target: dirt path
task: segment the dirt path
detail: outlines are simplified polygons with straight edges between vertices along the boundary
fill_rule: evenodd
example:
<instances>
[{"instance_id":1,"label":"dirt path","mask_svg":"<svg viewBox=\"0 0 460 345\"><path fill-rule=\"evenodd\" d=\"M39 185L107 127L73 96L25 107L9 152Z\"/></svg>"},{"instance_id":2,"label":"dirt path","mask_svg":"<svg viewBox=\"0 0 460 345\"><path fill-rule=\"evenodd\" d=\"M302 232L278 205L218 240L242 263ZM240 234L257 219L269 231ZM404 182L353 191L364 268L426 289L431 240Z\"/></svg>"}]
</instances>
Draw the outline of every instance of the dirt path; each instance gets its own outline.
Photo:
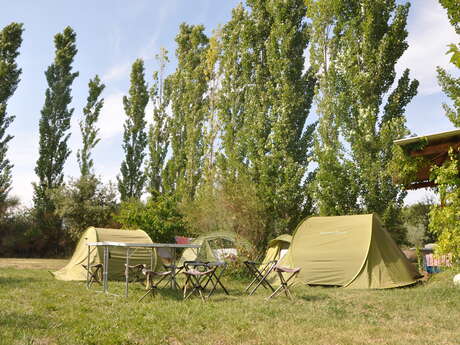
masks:
<instances>
[{"instance_id":1,"label":"dirt path","mask_svg":"<svg viewBox=\"0 0 460 345\"><path fill-rule=\"evenodd\" d=\"M56 270L62 268L68 261L68 259L33 259L11 258L0 258L0 268L7 268L30 269L37 269Z\"/></svg>"}]
</instances>

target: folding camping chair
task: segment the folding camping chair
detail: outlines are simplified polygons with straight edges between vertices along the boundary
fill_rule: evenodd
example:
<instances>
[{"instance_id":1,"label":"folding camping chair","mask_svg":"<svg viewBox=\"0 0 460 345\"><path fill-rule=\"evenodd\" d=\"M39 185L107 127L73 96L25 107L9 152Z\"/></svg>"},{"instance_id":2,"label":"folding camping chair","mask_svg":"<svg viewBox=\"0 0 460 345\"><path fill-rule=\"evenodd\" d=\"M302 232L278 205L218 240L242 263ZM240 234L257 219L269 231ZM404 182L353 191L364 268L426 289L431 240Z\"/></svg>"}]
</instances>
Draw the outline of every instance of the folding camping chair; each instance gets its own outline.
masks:
<instances>
[{"instance_id":1,"label":"folding camping chair","mask_svg":"<svg viewBox=\"0 0 460 345\"><path fill-rule=\"evenodd\" d=\"M86 284L89 289L94 282L95 282L101 285L102 285L102 276L103 264L92 264L90 265L82 264L82 266L87 272L87 282Z\"/></svg>"},{"instance_id":2,"label":"folding camping chair","mask_svg":"<svg viewBox=\"0 0 460 345\"><path fill-rule=\"evenodd\" d=\"M182 272L182 271L185 267L184 265L178 266L174 264L163 264L163 267L167 270L171 271L171 275L169 281L168 280L165 284L165 286L169 284L174 288L181 289L180 285L178 283L176 278L178 274Z\"/></svg>"},{"instance_id":3,"label":"folding camping chair","mask_svg":"<svg viewBox=\"0 0 460 345\"><path fill-rule=\"evenodd\" d=\"M138 301L138 302L142 301L149 293L153 298L155 295L155 293L158 289L159 285L161 282L172 274L172 272L170 271L154 272L156 271L145 269L145 267L142 271L142 272L146 277L146 289L148 290ZM155 278L159 278L158 281L155 281Z\"/></svg>"},{"instance_id":4,"label":"folding camping chair","mask_svg":"<svg viewBox=\"0 0 460 345\"><path fill-rule=\"evenodd\" d=\"M292 286L292 282L290 285L289 282L300 272L301 268L295 268L291 269L286 267L275 266L274 271L278 274L281 284L267 299L267 300L273 297L278 295L281 291L284 291L287 297L288 297L292 300L293 298L289 289L290 286ZM286 280L282 273L290 274Z\"/></svg>"},{"instance_id":5,"label":"folding camping chair","mask_svg":"<svg viewBox=\"0 0 460 345\"><path fill-rule=\"evenodd\" d=\"M278 260L273 260L264 264L260 264L253 261L245 261L244 264L252 274L254 277L250 284L246 287L244 291L248 292L250 288L254 285L254 288L250 291L249 295L251 295L262 285L265 289L269 288L273 292L275 290L267 279L268 275L272 272Z\"/></svg>"},{"instance_id":6,"label":"folding camping chair","mask_svg":"<svg viewBox=\"0 0 460 345\"><path fill-rule=\"evenodd\" d=\"M128 282L133 283L138 282L142 284L145 279L144 276L143 271L147 266L144 264L133 265L129 265L125 264L125 276L134 276L134 278L130 281Z\"/></svg>"},{"instance_id":7,"label":"folding camping chair","mask_svg":"<svg viewBox=\"0 0 460 345\"><path fill-rule=\"evenodd\" d=\"M198 292L202 300L205 301L203 294L204 289L209 282L211 277L215 272L218 266L215 265L208 269L207 264L201 263L203 267L206 267L207 269L203 271L197 270L199 269L193 268L187 269L182 273L186 275L186 279L183 290L183 296L184 300L188 299L194 292ZM187 287L191 284L191 290L187 295ZM206 297L209 298L213 290L210 294Z\"/></svg>"},{"instance_id":8,"label":"folding camping chair","mask_svg":"<svg viewBox=\"0 0 460 345\"><path fill-rule=\"evenodd\" d=\"M221 281L221 278L227 267L227 263L222 261L218 261L220 262L211 262L206 264L206 267L212 269L210 268L215 268L210 274L208 279L204 285L205 289L210 282L211 284L211 289L207 297L208 298L214 293L218 285L222 288L227 295L229 295L229 293Z\"/></svg>"}]
</instances>

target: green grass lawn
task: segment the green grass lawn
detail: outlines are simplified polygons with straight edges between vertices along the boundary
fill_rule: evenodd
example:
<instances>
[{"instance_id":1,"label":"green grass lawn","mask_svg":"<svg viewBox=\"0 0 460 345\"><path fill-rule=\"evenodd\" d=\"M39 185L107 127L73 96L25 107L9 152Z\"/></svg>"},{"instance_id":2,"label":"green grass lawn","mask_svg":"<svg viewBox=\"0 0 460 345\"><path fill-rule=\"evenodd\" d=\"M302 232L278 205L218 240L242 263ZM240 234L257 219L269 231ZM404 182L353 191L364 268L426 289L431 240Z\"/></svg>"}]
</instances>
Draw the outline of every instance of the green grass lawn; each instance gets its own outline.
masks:
<instances>
[{"instance_id":1,"label":"green grass lawn","mask_svg":"<svg viewBox=\"0 0 460 345\"><path fill-rule=\"evenodd\" d=\"M87 290L83 282L64 282L55 280L45 269L54 269L63 264L60 260L18 260L0 259L0 344L28 344L33 345L72 344L217 344L322 344L326 345L391 344L460 344L460 289L452 286L452 272L445 272L434 277L426 284L411 288L376 291L364 291L329 288L300 287L294 290L296 298L293 303L283 296L266 302L267 292L262 289L254 296L246 296L242 293L245 283L226 280L231 296L219 292L204 304L198 297L183 302L179 295L172 291L164 290L155 299L147 298L141 303L136 302L143 292L141 285L133 285L127 298L96 293L100 286ZM110 291L122 294L123 284L110 282Z\"/></svg>"}]
</instances>

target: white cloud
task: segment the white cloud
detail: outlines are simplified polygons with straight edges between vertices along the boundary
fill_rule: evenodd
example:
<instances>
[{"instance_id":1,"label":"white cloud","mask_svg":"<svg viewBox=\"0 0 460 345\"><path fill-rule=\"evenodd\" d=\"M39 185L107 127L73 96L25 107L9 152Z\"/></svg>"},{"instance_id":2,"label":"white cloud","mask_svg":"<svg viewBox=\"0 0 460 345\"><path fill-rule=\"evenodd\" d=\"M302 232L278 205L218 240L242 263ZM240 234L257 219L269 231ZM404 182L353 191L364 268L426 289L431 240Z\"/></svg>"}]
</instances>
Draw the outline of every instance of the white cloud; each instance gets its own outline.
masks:
<instances>
[{"instance_id":1,"label":"white cloud","mask_svg":"<svg viewBox=\"0 0 460 345\"><path fill-rule=\"evenodd\" d=\"M33 193L33 189L32 182L37 180L36 176L33 172L27 173L21 173L15 172L13 175L12 191L10 193L11 196L14 196L19 198L22 205L29 207L31 207L33 203L32 201Z\"/></svg>"},{"instance_id":2,"label":"white cloud","mask_svg":"<svg viewBox=\"0 0 460 345\"><path fill-rule=\"evenodd\" d=\"M436 78L437 74L436 67L440 66L449 70L453 67L449 62L449 58L446 54L448 44L458 41L458 37L449 22L447 16L446 12L440 5L437 0L412 1L409 17L408 29L409 33L408 39L409 47L399 61L397 68L399 74L408 67L411 71L411 77L419 80L420 84L419 91L419 95L430 95L441 91Z\"/></svg>"},{"instance_id":3,"label":"white cloud","mask_svg":"<svg viewBox=\"0 0 460 345\"><path fill-rule=\"evenodd\" d=\"M405 205L410 205L427 200L427 199L432 200L434 200L434 202L439 203L439 196L436 194L430 189L426 188L421 188L423 189L412 190L408 190L408 193L404 201Z\"/></svg>"},{"instance_id":4,"label":"white cloud","mask_svg":"<svg viewBox=\"0 0 460 345\"><path fill-rule=\"evenodd\" d=\"M129 73L130 65L129 63L124 63L117 65L113 66L107 71L103 74L102 79L105 82L116 80L118 80L122 78L128 77Z\"/></svg>"},{"instance_id":5,"label":"white cloud","mask_svg":"<svg viewBox=\"0 0 460 345\"><path fill-rule=\"evenodd\" d=\"M123 105L123 99L124 93L118 92L109 95L105 97L104 105L101 111L100 119L99 119L98 123L100 127L100 137L103 139L108 139L120 134L123 130L123 124L125 120L125 115Z\"/></svg>"}]
</instances>

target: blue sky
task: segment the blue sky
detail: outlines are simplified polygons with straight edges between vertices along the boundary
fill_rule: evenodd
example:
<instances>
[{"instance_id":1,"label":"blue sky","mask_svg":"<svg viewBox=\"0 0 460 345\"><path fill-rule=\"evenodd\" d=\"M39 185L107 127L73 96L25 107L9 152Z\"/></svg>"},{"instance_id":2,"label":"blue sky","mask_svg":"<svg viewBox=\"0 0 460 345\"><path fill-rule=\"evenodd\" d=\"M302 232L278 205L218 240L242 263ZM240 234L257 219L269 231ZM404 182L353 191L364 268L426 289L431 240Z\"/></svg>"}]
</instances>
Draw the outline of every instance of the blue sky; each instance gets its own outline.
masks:
<instances>
[{"instance_id":1,"label":"blue sky","mask_svg":"<svg viewBox=\"0 0 460 345\"><path fill-rule=\"evenodd\" d=\"M0 15L0 28L14 21L24 23L25 29L19 64L23 68L22 80L15 94L9 102L9 113L17 116L9 131L15 138L11 141L8 156L15 166L13 172L13 194L18 196L26 205L30 205L32 197L32 182L36 180L34 169L38 154L38 124L46 87L44 72L54 58L53 36L69 24L77 33L78 51L73 68L81 73L73 85L73 101L74 113L70 143L72 154L65 166L65 176L78 176L78 166L75 154L81 143L78 123L87 95L87 83L95 74L99 74L106 85L104 93L105 103L99 124L101 128L101 141L94 151L96 173L106 181L115 179L123 156L121 145L122 128L124 120L122 98L128 90L130 65L138 56L146 60L146 80L151 82L151 74L157 67L154 57L162 46L170 52L171 63L168 70L174 70L175 36L181 23L204 24L209 34L219 25L229 20L232 10L239 2L234 0L180 0L154 1L142 0L125 1L109 0L87 1L30 0L16 1L2 1ZM448 22L447 16L436 0L417 0L412 3L408 26L410 47L398 63L397 70L399 74L407 67L411 69L411 75L420 81L419 93L407 109L408 128L418 135L447 130L454 128L443 114L441 104L447 101L436 82L436 65L452 69L445 54L447 44L459 40ZM411 203L423 197L424 191L410 192L406 202ZM151 117L148 109L147 118Z\"/></svg>"}]
</instances>

